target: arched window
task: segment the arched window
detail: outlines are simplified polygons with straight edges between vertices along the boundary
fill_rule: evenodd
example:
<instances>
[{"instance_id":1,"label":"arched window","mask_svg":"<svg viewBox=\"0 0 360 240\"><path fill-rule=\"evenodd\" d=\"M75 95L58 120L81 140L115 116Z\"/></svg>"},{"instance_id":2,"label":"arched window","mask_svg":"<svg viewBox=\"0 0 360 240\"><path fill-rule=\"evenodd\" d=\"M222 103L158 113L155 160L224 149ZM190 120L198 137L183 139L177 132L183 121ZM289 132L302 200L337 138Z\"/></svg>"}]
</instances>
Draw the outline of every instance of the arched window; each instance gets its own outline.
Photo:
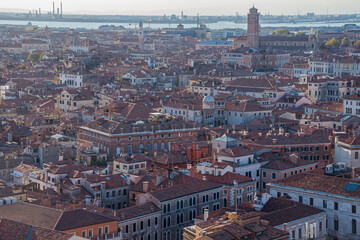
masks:
<instances>
[{"instance_id":1,"label":"arched window","mask_svg":"<svg viewBox=\"0 0 360 240\"><path fill-rule=\"evenodd\" d=\"M146 151L150 151L150 145L149 142L146 146Z\"/></svg>"},{"instance_id":2,"label":"arched window","mask_svg":"<svg viewBox=\"0 0 360 240\"><path fill-rule=\"evenodd\" d=\"M154 151L157 151L157 143L154 143Z\"/></svg>"},{"instance_id":3,"label":"arched window","mask_svg":"<svg viewBox=\"0 0 360 240\"><path fill-rule=\"evenodd\" d=\"M163 228L166 228L167 219L165 217L163 220Z\"/></svg>"},{"instance_id":4,"label":"arched window","mask_svg":"<svg viewBox=\"0 0 360 240\"><path fill-rule=\"evenodd\" d=\"M164 150L165 148L165 143L163 141L161 144L161 150Z\"/></svg>"},{"instance_id":5,"label":"arched window","mask_svg":"<svg viewBox=\"0 0 360 240\"><path fill-rule=\"evenodd\" d=\"M167 226L170 226L171 224L171 220L170 216L168 216L167 221Z\"/></svg>"}]
</instances>

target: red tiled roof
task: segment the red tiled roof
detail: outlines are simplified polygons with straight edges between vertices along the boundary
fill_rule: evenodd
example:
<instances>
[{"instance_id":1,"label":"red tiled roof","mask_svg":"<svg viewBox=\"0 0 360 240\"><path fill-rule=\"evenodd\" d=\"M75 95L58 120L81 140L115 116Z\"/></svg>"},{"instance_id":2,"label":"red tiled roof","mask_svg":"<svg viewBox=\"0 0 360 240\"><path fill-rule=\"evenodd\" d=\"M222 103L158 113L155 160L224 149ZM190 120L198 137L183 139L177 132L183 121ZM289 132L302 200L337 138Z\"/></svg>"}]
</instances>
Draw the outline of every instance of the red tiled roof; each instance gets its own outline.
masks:
<instances>
[{"instance_id":1,"label":"red tiled roof","mask_svg":"<svg viewBox=\"0 0 360 240\"><path fill-rule=\"evenodd\" d=\"M316 191L325 193L329 193L343 196L360 198L360 188L358 188L354 191L350 191L344 190L348 183L360 183L353 180L331 176L307 172L309 173L303 173L292 176L270 183L270 185L280 185L297 188Z\"/></svg>"},{"instance_id":2,"label":"red tiled roof","mask_svg":"<svg viewBox=\"0 0 360 240\"><path fill-rule=\"evenodd\" d=\"M222 184L203 181L190 177L185 177L184 175L183 180L184 180L182 184L175 185L171 187L169 187L151 192L148 194L150 194L160 201L165 201L189 195L194 194L205 191L222 187Z\"/></svg>"}]
</instances>

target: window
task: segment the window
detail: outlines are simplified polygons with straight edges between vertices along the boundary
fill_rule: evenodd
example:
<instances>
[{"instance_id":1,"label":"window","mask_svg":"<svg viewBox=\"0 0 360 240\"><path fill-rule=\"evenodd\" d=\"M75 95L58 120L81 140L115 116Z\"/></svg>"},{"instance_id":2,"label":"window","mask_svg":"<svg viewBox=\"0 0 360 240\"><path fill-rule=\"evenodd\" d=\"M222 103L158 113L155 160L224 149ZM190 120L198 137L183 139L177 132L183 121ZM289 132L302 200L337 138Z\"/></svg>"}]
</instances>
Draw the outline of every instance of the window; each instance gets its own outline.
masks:
<instances>
[{"instance_id":1,"label":"window","mask_svg":"<svg viewBox=\"0 0 360 240\"><path fill-rule=\"evenodd\" d=\"M143 230L144 226L144 222L142 220L140 223L140 230Z\"/></svg>"},{"instance_id":2,"label":"window","mask_svg":"<svg viewBox=\"0 0 360 240\"><path fill-rule=\"evenodd\" d=\"M323 208L327 208L327 201L325 200L323 200Z\"/></svg>"},{"instance_id":3,"label":"window","mask_svg":"<svg viewBox=\"0 0 360 240\"><path fill-rule=\"evenodd\" d=\"M105 234L108 234L109 232L109 226L105 226L104 231Z\"/></svg>"},{"instance_id":4,"label":"window","mask_svg":"<svg viewBox=\"0 0 360 240\"><path fill-rule=\"evenodd\" d=\"M272 179L276 179L276 173L272 173Z\"/></svg>"},{"instance_id":5,"label":"window","mask_svg":"<svg viewBox=\"0 0 360 240\"><path fill-rule=\"evenodd\" d=\"M148 227L152 226L151 225L151 221L152 220L148 219Z\"/></svg>"},{"instance_id":6,"label":"window","mask_svg":"<svg viewBox=\"0 0 360 240\"><path fill-rule=\"evenodd\" d=\"M136 232L136 223L133 223L133 232Z\"/></svg>"},{"instance_id":7,"label":"window","mask_svg":"<svg viewBox=\"0 0 360 240\"><path fill-rule=\"evenodd\" d=\"M357 211L356 210L356 206L354 205L352 205L352 213L356 213Z\"/></svg>"},{"instance_id":8,"label":"window","mask_svg":"<svg viewBox=\"0 0 360 240\"><path fill-rule=\"evenodd\" d=\"M167 219L165 217L163 220L163 228L166 228Z\"/></svg>"},{"instance_id":9,"label":"window","mask_svg":"<svg viewBox=\"0 0 360 240\"><path fill-rule=\"evenodd\" d=\"M338 210L338 202L334 202L334 210Z\"/></svg>"},{"instance_id":10,"label":"window","mask_svg":"<svg viewBox=\"0 0 360 240\"><path fill-rule=\"evenodd\" d=\"M314 204L314 199L312 198L310 198L310 206L313 206Z\"/></svg>"},{"instance_id":11,"label":"window","mask_svg":"<svg viewBox=\"0 0 360 240\"><path fill-rule=\"evenodd\" d=\"M253 199L253 195L252 194L248 194L247 197L247 201L252 201Z\"/></svg>"},{"instance_id":12,"label":"window","mask_svg":"<svg viewBox=\"0 0 360 240\"><path fill-rule=\"evenodd\" d=\"M298 238L301 239L302 237L302 230L300 227L298 230Z\"/></svg>"},{"instance_id":13,"label":"window","mask_svg":"<svg viewBox=\"0 0 360 240\"><path fill-rule=\"evenodd\" d=\"M303 203L303 197L301 196L299 196L299 203Z\"/></svg>"},{"instance_id":14,"label":"window","mask_svg":"<svg viewBox=\"0 0 360 240\"><path fill-rule=\"evenodd\" d=\"M352 219L352 234L357 234L357 223L355 219Z\"/></svg>"},{"instance_id":15,"label":"window","mask_svg":"<svg viewBox=\"0 0 360 240\"><path fill-rule=\"evenodd\" d=\"M264 170L263 175L264 179L266 176L266 172Z\"/></svg>"},{"instance_id":16,"label":"window","mask_svg":"<svg viewBox=\"0 0 360 240\"><path fill-rule=\"evenodd\" d=\"M319 230L321 233L322 229L322 222L319 222Z\"/></svg>"},{"instance_id":17,"label":"window","mask_svg":"<svg viewBox=\"0 0 360 240\"><path fill-rule=\"evenodd\" d=\"M337 231L338 231L339 227L339 224L338 219L334 219L334 230Z\"/></svg>"},{"instance_id":18,"label":"window","mask_svg":"<svg viewBox=\"0 0 360 240\"><path fill-rule=\"evenodd\" d=\"M125 232L128 233L129 231L129 227L130 226L126 225Z\"/></svg>"},{"instance_id":19,"label":"window","mask_svg":"<svg viewBox=\"0 0 360 240\"><path fill-rule=\"evenodd\" d=\"M91 229L89 229L88 233L88 237L91 238L93 237L93 230Z\"/></svg>"},{"instance_id":20,"label":"window","mask_svg":"<svg viewBox=\"0 0 360 240\"><path fill-rule=\"evenodd\" d=\"M159 224L158 223L158 218L156 216L155 221L155 225Z\"/></svg>"},{"instance_id":21,"label":"window","mask_svg":"<svg viewBox=\"0 0 360 240\"><path fill-rule=\"evenodd\" d=\"M102 227L99 227L98 230L98 236L102 236L103 232L103 231Z\"/></svg>"},{"instance_id":22,"label":"window","mask_svg":"<svg viewBox=\"0 0 360 240\"><path fill-rule=\"evenodd\" d=\"M359 159L359 152L355 152L355 159Z\"/></svg>"},{"instance_id":23,"label":"window","mask_svg":"<svg viewBox=\"0 0 360 240\"><path fill-rule=\"evenodd\" d=\"M86 230L82 231L82 237L85 238L86 238Z\"/></svg>"}]
</instances>

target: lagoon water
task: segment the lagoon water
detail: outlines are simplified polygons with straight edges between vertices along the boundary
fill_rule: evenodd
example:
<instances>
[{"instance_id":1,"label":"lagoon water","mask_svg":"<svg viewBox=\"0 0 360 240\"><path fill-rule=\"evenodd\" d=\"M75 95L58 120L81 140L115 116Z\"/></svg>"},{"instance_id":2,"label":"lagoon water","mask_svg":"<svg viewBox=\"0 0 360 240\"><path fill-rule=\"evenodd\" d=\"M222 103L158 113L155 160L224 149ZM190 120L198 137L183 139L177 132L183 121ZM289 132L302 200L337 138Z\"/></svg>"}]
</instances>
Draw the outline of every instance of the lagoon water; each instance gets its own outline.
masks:
<instances>
[{"instance_id":1,"label":"lagoon water","mask_svg":"<svg viewBox=\"0 0 360 240\"><path fill-rule=\"evenodd\" d=\"M0 20L0 25L6 24L15 25L27 25L30 21L31 24L39 27L43 27L47 26L50 28L74 28L97 29L102 25L109 25L122 26L126 28L133 28L138 24L132 23L128 23L94 22L66 22L38 21L34 21ZM262 27L312 27L340 27L346 24L356 24L360 27L360 22L297 22L295 23L261 23ZM213 29L239 28L246 29L247 27L247 23L237 23L226 21L222 21L214 23L206 24L208 28ZM152 23L150 28L154 29L169 28L167 27L176 28L177 24ZM196 24L183 24L185 28L196 27ZM146 23L144 27L149 27Z\"/></svg>"}]
</instances>

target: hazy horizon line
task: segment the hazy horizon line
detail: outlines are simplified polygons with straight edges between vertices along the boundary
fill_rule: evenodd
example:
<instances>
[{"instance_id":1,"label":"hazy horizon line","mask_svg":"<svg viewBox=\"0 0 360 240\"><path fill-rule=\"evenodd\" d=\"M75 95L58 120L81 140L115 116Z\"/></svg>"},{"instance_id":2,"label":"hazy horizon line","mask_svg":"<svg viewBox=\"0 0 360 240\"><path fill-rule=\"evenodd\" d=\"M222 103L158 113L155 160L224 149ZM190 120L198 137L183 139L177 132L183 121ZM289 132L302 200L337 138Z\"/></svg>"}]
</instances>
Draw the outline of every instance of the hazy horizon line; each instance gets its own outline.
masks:
<instances>
[{"instance_id":1,"label":"hazy horizon line","mask_svg":"<svg viewBox=\"0 0 360 240\"><path fill-rule=\"evenodd\" d=\"M65 16L68 15L95 15L102 16L100 15L106 16L106 15L110 16L114 16L118 15L123 16L165 16L163 15L169 16L173 15L177 16L181 16L181 10L179 14L174 12L158 13L136 13L131 11L127 11L127 13L123 13L111 11L86 11L86 13L83 11L68 11L62 14ZM25 14L30 12L30 10L23 9L17 8L0 8L0 13L4 13ZM199 11L200 12L188 14L184 14L184 16L197 16L198 13L201 16L237 16L237 11L232 14L203 14ZM298 13L296 14L292 13L272 14L269 12L260 13L261 15L282 16L303 16L308 13ZM325 13L318 13L314 12L315 15L360 15L360 13L355 12L353 13L331 13L333 12ZM45 11L41 13L44 15L52 11ZM239 14L239 16L246 16L246 14ZM37 8L32 10L38 10Z\"/></svg>"}]
</instances>

